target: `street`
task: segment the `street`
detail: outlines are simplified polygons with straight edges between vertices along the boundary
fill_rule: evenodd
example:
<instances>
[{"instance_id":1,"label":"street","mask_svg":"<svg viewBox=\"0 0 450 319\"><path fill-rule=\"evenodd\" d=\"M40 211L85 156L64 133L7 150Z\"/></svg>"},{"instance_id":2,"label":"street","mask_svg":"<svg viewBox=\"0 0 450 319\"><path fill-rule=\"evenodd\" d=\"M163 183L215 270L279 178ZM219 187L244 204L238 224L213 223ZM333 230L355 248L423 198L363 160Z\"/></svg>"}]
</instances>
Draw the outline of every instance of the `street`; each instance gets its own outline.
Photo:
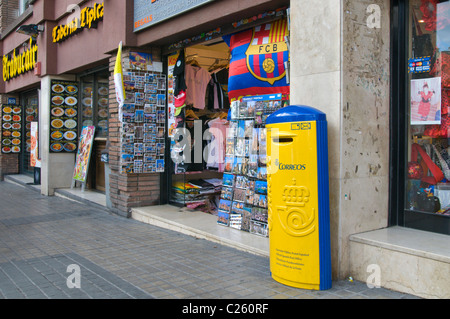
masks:
<instances>
[{"instance_id":1,"label":"street","mask_svg":"<svg viewBox=\"0 0 450 319\"><path fill-rule=\"evenodd\" d=\"M99 207L58 197L46 197L27 187L7 182L0 182L0 295L0 299L237 299L399 299L416 297L380 288L369 289L365 283L345 281L333 282L333 288L327 291L310 291L288 287L274 281L269 274L269 258L260 257L216 244L114 215Z\"/></svg>"}]
</instances>

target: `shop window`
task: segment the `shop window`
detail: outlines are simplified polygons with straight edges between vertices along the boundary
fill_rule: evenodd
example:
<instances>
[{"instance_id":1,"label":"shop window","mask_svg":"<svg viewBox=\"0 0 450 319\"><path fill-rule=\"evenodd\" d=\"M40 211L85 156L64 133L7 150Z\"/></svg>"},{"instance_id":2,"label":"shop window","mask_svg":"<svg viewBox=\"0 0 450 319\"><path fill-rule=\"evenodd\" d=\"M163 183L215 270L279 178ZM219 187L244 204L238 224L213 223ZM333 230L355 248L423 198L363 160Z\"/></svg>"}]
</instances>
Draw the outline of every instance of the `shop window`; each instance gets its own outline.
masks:
<instances>
[{"instance_id":1,"label":"shop window","mask_svg":"<svg viewBox=\"0 0 450 319\"><path fill-rule=\"evenodd\" d=\"M450 103L450 1L424 0L411 0L409 4L409 21L407 30L408 46L408 66L407 121L406 146L407 168L405 186L405 211L402 219L404 226L445 233L450 233L450 115L449 111Z\"/></svg>"},{"instance_id":2,"label":"shop window","mask_svg":"<svg viewBox=\"0 0 450 319\"><path fill-rule=\"evenodd\" d=\"M108 97L109 92L108 75L110 74L96 74L94 75L88 76L81 78L81 99L82 109L81 120L82 126L89 126L94 125L96 128L96 137L107 137L108 133L108 108L109 104Z\"/></svg>"}]
</instances>

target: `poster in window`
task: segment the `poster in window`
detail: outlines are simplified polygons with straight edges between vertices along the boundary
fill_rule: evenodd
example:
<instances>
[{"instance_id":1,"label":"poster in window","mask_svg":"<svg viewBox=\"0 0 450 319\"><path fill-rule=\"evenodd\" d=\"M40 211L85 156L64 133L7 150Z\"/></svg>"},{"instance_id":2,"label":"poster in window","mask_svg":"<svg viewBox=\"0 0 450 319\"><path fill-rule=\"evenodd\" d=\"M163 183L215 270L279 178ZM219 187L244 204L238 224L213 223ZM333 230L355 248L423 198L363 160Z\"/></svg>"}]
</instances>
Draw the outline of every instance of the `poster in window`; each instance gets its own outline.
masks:
<instances>
[{"instance_id":1,"label":"poster in window","mask_svg":"<svg viewBox=\"0 0 450 319\"><path fill-rule=\"evenodd\" d=\"M76 158L75 167L73 177L74 180L79 181L84 183L86 182L90 159L92 151L93 144L95 132L95 126L83 126L79 141L79 145L78 152Z\"/></svg>"},{"instance_id":2,"label":"poster in window","mask_svg":"<svg viewBox=\"0 0 450 319\"><path fill-rule=\"evenodd\" d=\"M441 77L433 77L435 78L430 78L411 80L411 91L410 95L411 111L411 125L418 125L441 124Z\"/></svg>"},{"instance_id":3,"label":"poster in window","mask_svg":"<svg viewBox=\"0 0 450 319\"><path fill-rule=\"evenodd\" d=\"M21 153L22 133L22 107L17 105L11 105L3 105L1 121L0 120L2 136L1 137L1 149L2 153L6 154L11 153Z\"/></svg>"}]
</instances>

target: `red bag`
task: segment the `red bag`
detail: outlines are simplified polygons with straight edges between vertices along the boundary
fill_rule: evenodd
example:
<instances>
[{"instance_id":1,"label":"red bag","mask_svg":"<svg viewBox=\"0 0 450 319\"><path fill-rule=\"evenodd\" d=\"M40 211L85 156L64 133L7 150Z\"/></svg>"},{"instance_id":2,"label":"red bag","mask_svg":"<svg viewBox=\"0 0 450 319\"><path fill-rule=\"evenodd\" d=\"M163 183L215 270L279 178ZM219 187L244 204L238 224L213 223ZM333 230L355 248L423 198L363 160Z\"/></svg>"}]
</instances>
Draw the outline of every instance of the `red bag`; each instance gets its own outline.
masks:
<instances>
[{"instance_id":1,"label":"red bag","mask_svg":"<svg viewBox=\"0 0 450 319\"><path fill-rule=\"evenodd\" d=\"M449 114L442 115L442 116L440 125L428 125L424 131L423 135L428 136L429 136L433 138L449 138L450 136L450 119Z\"/></svg>"},{"instance_id":2,"label":"red bag","mask_svg":"<svg viewBox=\"0 0 450 319\"><path fill-rule=\"evenodd\" d=\"M434 185L443 180L444 179L444 175L440 168L434 163L425 151L421 148L419 144L413 143L411 151L411 160L408 164L408 177L411 179L419 179L423 182ZM431 171L433 176L423 176L423 171L418 161L418 156L419 152L428 169Z\"/></svg>"}]
</instances>

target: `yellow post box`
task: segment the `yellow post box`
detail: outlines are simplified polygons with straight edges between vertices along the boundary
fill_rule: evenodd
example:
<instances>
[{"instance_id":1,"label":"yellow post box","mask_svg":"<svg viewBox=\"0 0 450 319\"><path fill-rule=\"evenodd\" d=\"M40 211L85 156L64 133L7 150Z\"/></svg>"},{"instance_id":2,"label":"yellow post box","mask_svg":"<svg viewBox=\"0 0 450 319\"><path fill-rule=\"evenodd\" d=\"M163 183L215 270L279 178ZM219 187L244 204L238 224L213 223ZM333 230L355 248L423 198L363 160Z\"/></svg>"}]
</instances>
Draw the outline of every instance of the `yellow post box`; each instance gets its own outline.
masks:
<instances>
[{"instance_id":1,"label":"yellow post box","mask_svg":"<svg viewBox=\"0 0 450 319\"><path fill-rule=\"evenodd\" d=\"M268 200L270 254L270 267L272 278L279 282L292 287L314 290L323 290L330 289L332 284L331 269L329 198L328 151L327 123L325 114L313 108L305 106L288 106L272 114L266 119L267 137Z\"/></svg>"}]
</instances>

